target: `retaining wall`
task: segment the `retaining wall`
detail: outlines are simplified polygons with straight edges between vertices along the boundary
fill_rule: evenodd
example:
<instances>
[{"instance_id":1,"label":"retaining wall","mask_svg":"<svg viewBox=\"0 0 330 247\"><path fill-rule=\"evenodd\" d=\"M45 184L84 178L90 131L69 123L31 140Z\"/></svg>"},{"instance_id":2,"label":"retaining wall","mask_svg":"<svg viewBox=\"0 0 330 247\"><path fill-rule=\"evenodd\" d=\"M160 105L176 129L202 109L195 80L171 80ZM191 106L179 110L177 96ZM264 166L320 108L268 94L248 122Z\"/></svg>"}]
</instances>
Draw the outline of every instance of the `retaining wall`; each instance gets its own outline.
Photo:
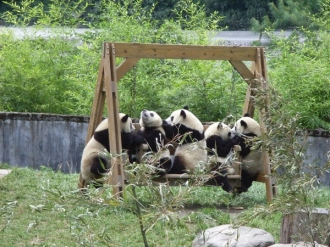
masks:
<instances>
[{"instance_id":1,"label":"retaining wall","mask_svg":"<svg viewBox=\"0 0 330 247\"><path fill-rule=\"evenodd\" d=\"M25 167L29 167L37 169L41 166L45 166L50 167L55 170L60 170L66 173L75 173L80 171L80 162L88 127L89 117L83 116L60 115L50 114L26 113L0 112L0 163L6 163L13 166ZM317 130L309 131L307 155L306 163L315 163L318 167L322 167L328 162L330 154L330 133L325 131ZM330 174L328 173L319 176L322 184L330 186Z\"/></svg>"},{"instance_id":2,"label":"retaining wall","mask_svg":"<svg viewBox=\"0 0 330 247\"><path fill-rule=\"evenodd\" d=\"M80 171L80 161L85 142L88 127L89 117L81 116L59 115L31 113L0 113L0 163L6 163L13 166L37 168L44 166L50 167L55 170L60 170L66 173L74 173Z\"/></svg>"}]
</instances>

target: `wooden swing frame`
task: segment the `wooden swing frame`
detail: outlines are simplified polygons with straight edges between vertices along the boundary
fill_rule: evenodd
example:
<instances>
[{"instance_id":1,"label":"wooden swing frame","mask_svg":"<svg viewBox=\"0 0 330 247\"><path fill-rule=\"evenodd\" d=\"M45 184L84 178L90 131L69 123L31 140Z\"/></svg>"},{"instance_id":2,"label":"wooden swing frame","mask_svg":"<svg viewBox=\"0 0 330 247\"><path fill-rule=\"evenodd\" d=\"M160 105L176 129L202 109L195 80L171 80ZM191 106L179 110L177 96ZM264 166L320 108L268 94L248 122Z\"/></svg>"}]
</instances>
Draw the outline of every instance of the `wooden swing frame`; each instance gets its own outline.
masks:
<instances>
[{"instance_id":1,"label":"wooden swing frame","mask_svg":"<svg viewBox=\"0 0 330 247\"><path fill-rule=\"evenodd\" d=\"M104 42L103 47L103 52L101 58L91 115L86 139L86 143L90 140L97 125L101 122L105 103L106 101L107 106L109 125L110 154L121 154L121 142L119 110L117 82L143 58L156 59L179 59L202 60L227 60L248 84L243 110L243 114L249 113L251 117L254 115L254 106L251 97L254 93L253 89L259 87L267 87L267 71L265 53L264 47L221 46L180 45L164 44L117 43ZM112 162L113 166L109 177L107 183L113 186L113 191L115 196L119 197L125 186L125 181L123 165L121 155L117 155ZM259 174L256 181L265 183L267 201L271 202L276 192L275 182L271 175L271 171L268 152L263 152L263 160L264 172ZM263 109L260 113L260 122L262 134L267 132L263 121L267 109ZM78 185L79 188L84 188L86 185L80 174ZM124 58L124 60L118 67L116 64L116 57ZM248 61L253 63L250 70L243 61ZM178 174L177 178L172 173L168 179L174 178L178 179L183 174Z\"/></svg>"}]
</instances>

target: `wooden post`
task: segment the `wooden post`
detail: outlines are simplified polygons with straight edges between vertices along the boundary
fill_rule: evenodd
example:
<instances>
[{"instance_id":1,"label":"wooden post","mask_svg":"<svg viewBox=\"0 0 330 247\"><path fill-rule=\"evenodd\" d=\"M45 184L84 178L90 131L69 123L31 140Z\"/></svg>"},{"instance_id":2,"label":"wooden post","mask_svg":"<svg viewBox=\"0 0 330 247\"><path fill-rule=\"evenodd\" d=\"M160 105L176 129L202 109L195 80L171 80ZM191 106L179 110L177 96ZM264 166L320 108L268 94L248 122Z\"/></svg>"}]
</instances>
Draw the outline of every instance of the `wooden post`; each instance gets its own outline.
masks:
<instances>
[{"instance_id":1,"label":"wooden post","mask_svg":"<svg viewBox=\"0 0 330 247\"><path fill-rule=\"evenodd\" d=\"M91 138L93 134L93 133L97 126L102 120L103 111L104 107L104 104L106 96L104 89L104 65L106 54L104 48L103 51L100 62L98 75L97 84L95 90L93 102L90 119L89 122L87 134L85 141L85 146ZM86 184L81 175L80 173L78 184L78 188L85 188Z\"/></svg>"},{"instance_id":2,"label":"wooden post","mask_svg":"<svg viewBox=\"0 0 330 247\"><path fill-rule=\"evenodd\" d=\"M105 55L106 53L104 64L104 79L106 95L107 108L108 116L109 132L110 154L113 155L111 163L112 165L111 172L107 183L113 185L113 192L115 197L119 198L124 185L123 167L122 162L121 151L121 135L119 114L117 82L116 70L115 57L115 48L113 44L105 42L104 47Z\"/></svg>"},{"instance_id":3,"label":"wooden post","mask_svg":"<svg viewBox=\"0 0 330 247\"><path fill-rule=\"evenodd\" d=\"M267 81L268 77L267 72L264 55L264 49L262 48L257 48L256 67L255 75L259 83L259 87L266 89L268 88ZM270 163L269 156L268 152L264 151L263 152L263 159L265 186L266 184L266 193L267 201L270 202L273 200L273 185L271 175ZM261 109L260 116L261 134L265 134L267 133L267 129L265 125L264 120L266 116L266 109L268 108L268 104L267 102L265 108Z\"/></svg>"}]
</instances>

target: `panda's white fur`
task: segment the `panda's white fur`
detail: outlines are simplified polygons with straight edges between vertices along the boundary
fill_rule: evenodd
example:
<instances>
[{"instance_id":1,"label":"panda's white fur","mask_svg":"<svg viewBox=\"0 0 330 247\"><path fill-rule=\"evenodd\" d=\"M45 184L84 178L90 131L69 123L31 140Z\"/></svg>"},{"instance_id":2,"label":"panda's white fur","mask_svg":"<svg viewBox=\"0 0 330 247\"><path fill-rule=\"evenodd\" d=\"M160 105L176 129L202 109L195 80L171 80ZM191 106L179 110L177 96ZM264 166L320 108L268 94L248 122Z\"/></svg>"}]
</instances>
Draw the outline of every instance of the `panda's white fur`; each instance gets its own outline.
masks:
<instances>
[{"instance_id":1,"label":"panda's white fur","mask_svg":"<svg viewBox=\"0 0 330 247\"><path fill-rule=\"evenodd\" d=\"M173 112L167 120L173 125L174 133L179 138L177 147L174 154L173 167L169 173L180 174L184 173L188 171L192 171L198 166L204 166L207 161L207 157L206 142L204 138L204 128L202 124L198 118L192 113L186 109L180 109Z\"/></svg>"},{"instance_id":2,"label":"panda's white fur","mask_svg":"<svg viewBox=\"0 0 330 247\"><path fill-rule=\"evenodd\" d=\"M226 191L230 193L233 189L229 181L227 175L235 172L231 162L230 154L233 147L237 144L238 138L236 138L235 131L230 128L229 126L222 122L216 122L210 125L209 125L205 132L205 136L208 153L208 163L211 169L211 172L216 172L213 178L216 183L222 187Z\"/></svg>"},{"instance_id":3,"label":"panda's white fur","mask_svg":"<svg viewBox=\"0 0 330 247\"><path fill-rule=\"evenodd\" d=\"M234 131L239 134L244 135L260 136L261 132L261 129L259 123L254 119L246 115L243 117L242 117L238 120L236 122L233 128Z\"/></svg>"},{"instance_id":4,"label":"panda's white fur","mask_svg":"<svg viewBox=\"0 0 330 247\"><path fill-rule=\"evenodd\" d=\"M90 184L103 177L104 174L111 168L111 164L106 152L110 152L109 138L108 125L108 118L106 118L97 126L92 137L86 145L83 151L81 162L81 176L84 181L86 185ZM126 150L128 151L133 141L133 135L134 127L131 119L125 114L119 113L121 134L122 147L123 151ZM95 182L96 187L100 187L100 180L96 184Z\"/></svg>"},{"instance_id":5,"label":"panda's white fur","mask_svg":"<svg viewBox=\"0 0 330 247\"><path fill-rule=\"evenodd\" d=\"M140 118L139 123L141 127L139 131L135 134L134 139L134 146L137 150L137 159L139 163L144 161L148 162L148 157L150 156L143 154L145 153L140 150L147 151L147 154L150 154L150 152L156 153L159 158L159 162L157 166L163 169L163 173L162 171L157 172L158 175L165 175L172 165L170 156L170 152L166 146L168 139L172 138L172 127L159 116L155 111L143 110L140 114ZM147 146L147 150L143 150L145 144Z\"/></svg>"},{"instance_id":6,"label":"panda's white fur","mask_svg":"<svg viewBox=\"0 0 330 247\"><path fill-rule=\"evenodd\" d=\"M247 191L252 184L259 172L263 172L263 164L262 160L263 156L260 149L251 150L252 147L248 140L261 135L261 129L259 123L255 120L246 114L245 116L236 121L235 126L234 124L233 130L236 132L240 139L239 144L241 146L242 166L242 192Z\"/></svg>"},{"instance_id":7,"label":"panda's white fur","mask_svg":"<svg viewBox=\"0 0 330 247\"><path fill-rule=\"evenodd\" d=\"M208 157L210 162L213 163L215 162L222 163L226 161L226 158L235 144L237 144L237 139L235 139L235 131L230 128L229 126L222 122L215 122L208 126L205 131L205 135L206 143L208 151ZM229 170L230 175L234 170Z\"/></svg>"},{"instance_id":8,"label":"panda's white fur","mask_svg":"<svg viewBox=\"0 0 330 247\"><path fill-rule=\"evenodd\" d=\"M232 139L235 133L229 126L222 122L215 122L210 125L209 125L205 131L205 138L207 138L213 135L215 135L220 136L223 140Z\"/></svg>"}]
</instances>

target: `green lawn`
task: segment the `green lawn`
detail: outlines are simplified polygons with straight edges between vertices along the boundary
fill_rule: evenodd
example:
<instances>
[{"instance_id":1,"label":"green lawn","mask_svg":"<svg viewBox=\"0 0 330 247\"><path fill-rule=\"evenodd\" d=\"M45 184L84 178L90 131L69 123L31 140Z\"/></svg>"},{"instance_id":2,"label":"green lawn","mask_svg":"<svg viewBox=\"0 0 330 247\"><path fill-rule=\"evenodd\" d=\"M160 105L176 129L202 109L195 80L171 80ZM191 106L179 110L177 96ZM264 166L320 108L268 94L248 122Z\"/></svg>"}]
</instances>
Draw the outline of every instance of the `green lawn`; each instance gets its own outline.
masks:
<instances>
[{"instance_id":1,"label":"green lawn","mask_svg":"<svg viewBox=\"0 0 330 247\"><path fill-rule=\"evenodd\" d=\"M0 180L0 232L1 246L135 246L144 246L135 206L135 202L131 195L131 189L127 189L123 200L117 201L113 199L110 188L105 188L103 192L89 189L87 197L77 191L78 174L65 174L45 168L38 170L23 168L13 168L12 172ZM157 199L157 188L141 187L136 190L141 208L145 227L148 228L147 235L149 246L190 246L197 233L204 229L218 225L239 222L245 225L261 228L269 232L278 240L281 220L281 213L265 214L270 206L266 202L265 185L260 183L255 183L248 192L235 197L230 196L218 187L195 187L183 196L180 196L185 187L162 188L162 200ZM240 214L232 214L227 209L243 207ZM264 211L260 215L258 211Z\"/></svg>"}]
</instances>

